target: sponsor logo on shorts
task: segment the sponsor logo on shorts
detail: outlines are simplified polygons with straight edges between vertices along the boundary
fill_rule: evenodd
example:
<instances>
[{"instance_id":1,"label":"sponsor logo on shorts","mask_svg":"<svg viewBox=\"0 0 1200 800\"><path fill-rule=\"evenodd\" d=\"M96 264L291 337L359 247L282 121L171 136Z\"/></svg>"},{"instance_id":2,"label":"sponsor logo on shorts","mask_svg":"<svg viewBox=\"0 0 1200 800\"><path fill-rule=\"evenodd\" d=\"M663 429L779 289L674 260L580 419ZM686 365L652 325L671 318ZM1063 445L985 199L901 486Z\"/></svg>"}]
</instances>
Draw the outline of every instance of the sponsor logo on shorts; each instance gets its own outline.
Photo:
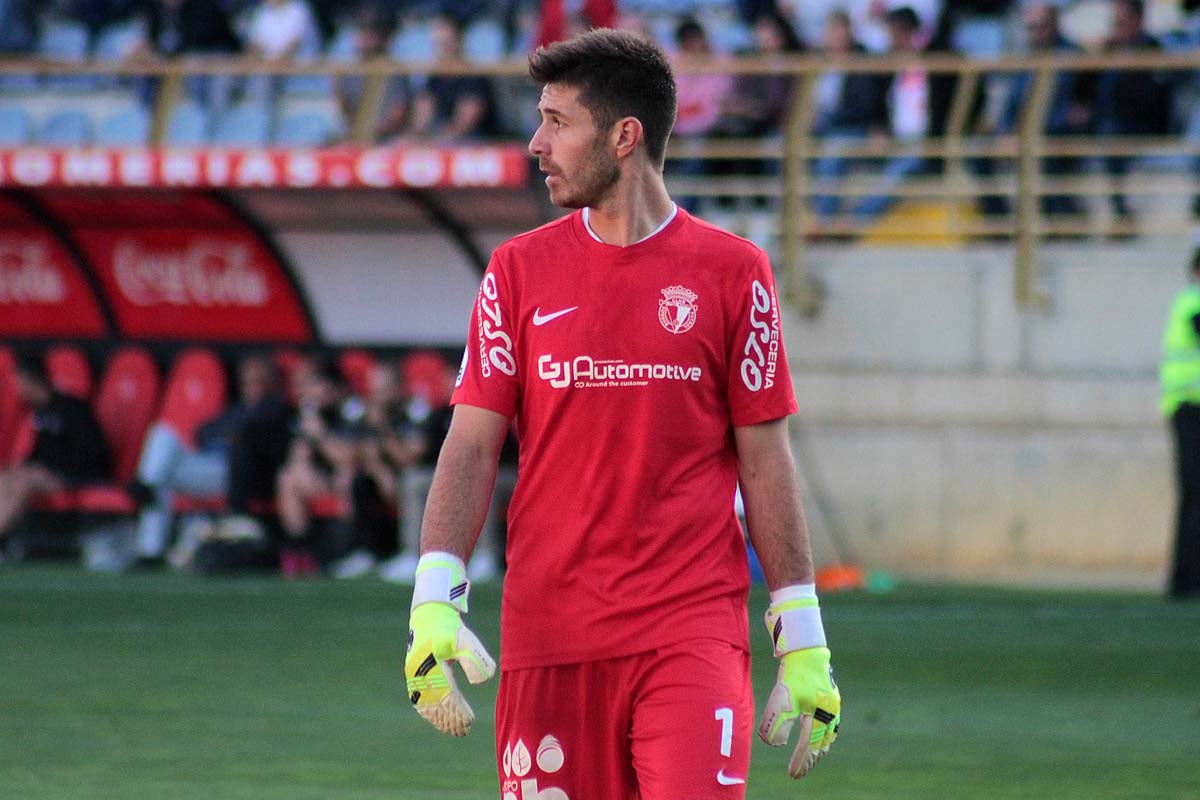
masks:
<instances>
[{"instance_id":1,"label":"sponsor logo on shorts","mask_svg":"<svg viewBox=\"0 0 1200 800\"><path fill-rule=\"evenodd\" d=\"M726 775L723 768L717 772L717 782L721 785L728 786L744 784L746 782L744 778L731 777Z\"/></svg>"},{"instance_id":2,"label":"sponsor logo on shorts","mask_svg":"<svg viewBox=\"0 0 1200 800\"><path fill-rule=\"evenodd\" d=\"M547 734L539 742L535 752L531 754L529 747L519 737L515 743L510 742L505 745L501 760L501 766L505 776L501 786L501 800L571 800L565 791L556 787L539 788L538 775L530 774L537 770L543 779L560 771L565 763L565 755L561 743L555 736Z\"/></svg>"}]
</instances>

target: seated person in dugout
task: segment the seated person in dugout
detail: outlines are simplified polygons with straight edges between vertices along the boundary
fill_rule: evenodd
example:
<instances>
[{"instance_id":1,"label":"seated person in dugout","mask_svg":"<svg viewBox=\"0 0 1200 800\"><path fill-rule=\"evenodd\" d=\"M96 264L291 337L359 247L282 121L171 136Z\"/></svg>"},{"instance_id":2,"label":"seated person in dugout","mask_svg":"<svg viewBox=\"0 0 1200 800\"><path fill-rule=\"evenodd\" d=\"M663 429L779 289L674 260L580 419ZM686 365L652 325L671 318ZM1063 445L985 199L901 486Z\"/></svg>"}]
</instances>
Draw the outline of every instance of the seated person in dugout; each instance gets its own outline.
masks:
<instances>
[{"instance_id":1,"label":"seated person in dugout","mask_svg":"<svg viewBox=\"0 0 1200 800\"><path fill-rule=\"evenodd\" d=\"M107 479L111 472L111 455L109 446L91 409L85 401L59 392L53 388L41 359L21 358L16 365L16 388L24 404L31 409L34 437L32 450L22 463L0 473L0 542L7 538L32 501L41 495L78 485Z\"/></svg>"}]
</instances>

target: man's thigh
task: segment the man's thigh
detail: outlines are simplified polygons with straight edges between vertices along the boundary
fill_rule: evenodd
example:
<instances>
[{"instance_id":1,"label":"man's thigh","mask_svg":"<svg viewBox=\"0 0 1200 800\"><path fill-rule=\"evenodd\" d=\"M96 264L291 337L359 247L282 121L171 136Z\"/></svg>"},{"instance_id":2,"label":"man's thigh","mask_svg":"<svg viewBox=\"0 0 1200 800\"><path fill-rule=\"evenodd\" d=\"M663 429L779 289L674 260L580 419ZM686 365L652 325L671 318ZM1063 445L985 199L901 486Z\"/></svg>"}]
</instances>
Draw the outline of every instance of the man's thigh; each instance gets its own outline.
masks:
<instances>
[{"instance_id":1,"label":"man's thigh","mask_svg":"<svg viewBox=\"0 0 1200 800\"><path fill-rule=\"evenodd\" d=\"M744 797L744 781L748 770L753 711L749 656L742 650L717 640L697 640L637 655L596 662L503 672L497 700L497 755L502 800L695 800L702 798L737 800Z\"/></svg>"},{"instance_id":2,"label":"man's thigh","mask_svg":"<svg viewBox=\"0 0 1200 800\"><path fill-rule=\"evenodd\" d=\"M630 671L624 658L604 661L502 672L498 693L496 719L496 747L502 800L638 800L637 788L630 761L630 723L628 682L622 676Z\"/></svg>"},{"instance_id":3,"label":"man's thigh","mask_svg":"<svg viewBox=\"0 0 1200 800\"><path fill-rule=\"evenodd\" d=\"M745 797L745 781L748 773L754 709L750 677L750 657L744 650L717 640L700 640L681 643L658 651L635 681L638 688L633 708L631 733L633 765L640 789L640 800L733 800Z\"/></svg>"}]
</instances>

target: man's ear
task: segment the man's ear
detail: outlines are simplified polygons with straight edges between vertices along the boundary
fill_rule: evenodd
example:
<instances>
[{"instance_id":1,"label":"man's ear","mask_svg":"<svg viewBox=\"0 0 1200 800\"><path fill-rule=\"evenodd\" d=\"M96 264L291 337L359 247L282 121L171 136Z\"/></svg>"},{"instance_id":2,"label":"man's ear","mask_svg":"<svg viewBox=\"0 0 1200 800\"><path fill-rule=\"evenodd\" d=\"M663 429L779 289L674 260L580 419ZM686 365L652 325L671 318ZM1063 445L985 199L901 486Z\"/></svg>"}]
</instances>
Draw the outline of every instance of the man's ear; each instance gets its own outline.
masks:
<instances>
[{"instance_id":1,"label":"man's ear","mask_svg":"<svg viewBox=\"0 0 1200 800\"><path fill-rule=\"evenodd\" d=\"M616 155L618 159L624 158L633 153L638 145L644 140L644 130L641 122L635 117L623 117L615 124L610 141L616 149Z\"/></svg>"}]
</instances>

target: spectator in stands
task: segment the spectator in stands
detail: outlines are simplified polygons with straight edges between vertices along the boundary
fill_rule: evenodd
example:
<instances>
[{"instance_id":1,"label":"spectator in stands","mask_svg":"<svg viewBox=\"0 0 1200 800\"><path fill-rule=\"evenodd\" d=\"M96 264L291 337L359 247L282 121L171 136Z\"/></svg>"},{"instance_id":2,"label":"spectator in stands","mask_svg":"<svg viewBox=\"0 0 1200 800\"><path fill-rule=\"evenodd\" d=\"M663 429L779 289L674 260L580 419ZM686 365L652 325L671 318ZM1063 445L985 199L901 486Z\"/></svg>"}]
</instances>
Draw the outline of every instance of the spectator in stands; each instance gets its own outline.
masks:
<instances>
[{"instance_id":1,"label":"spectator in stands","mask_svg":"<svg viewBox=\"0 0 1200 800\"><path fill-rule=\"evenodd\" d=\"M1095 76L1084 72L1063 71L1056 74L1046 113L1043 134L1054 137L1084 135L1092 131L1095 99ZM1066 38L1060 30L1058 8L1048 3L1035 3L1024 8L1023 23L1029 51L1036 54L1077 54L1082 52L1078 46ZM998 133L1005 135L1017 134L1022 115L1032 95L1034 73L1024 72L1015 76L998 125ZM1081 210L1075 197L1063 195L1048 195L1041 200L1043 214L1077 214ZM1042 160L1043 169L1049 176L1077 175L1080 165L1079 158L1051 156Z\"/></svg>"},{"instance_id":2,"label":"spectator in stands","mask_svg":"<svg viewBox=\"0 0 1200 800\"><path fill-rule=\"evenodd\" d=\"M918 61L891 76L888 92L889 133L900 152L885 161L881 177L886 189L893 187L909 178L930 172L937 165L918 151L926 137L944 135L950 101L954 93L955 79L953 75L936 75L927 71ZM944 48L946 36L935 36L927 48L922 48L919 17L911 7L903 6L888 11L886 17L891 43L890 53L896 55L911 55ZM895 196L884 193L862 199L854 209L854 214L862 220L877 218L891 208L896 201Z\"/></svg>"},{"instance_id":3,"label":"spectator in stands","mask_svg":"<svg viewBox=\"0 0 1200 800\"><path fill-rule=\"evenodd\" d=\"M208 499L225 497L228 491L233 443L247 430L276 419L276 431L280 431L279 421L286 419L288 408L282 398L278 369L269 357L251 354L238 364L239 399L221 414L200 426L195 435L195 447L190 447L168 423L160 421L151 426L142 449L136 477L128 489L140 507L136 548L139 559L146 564L160 563L168 545L174 519L172 500L175 492ZM265 479L249 478L261 488Z\"/></svg>"},{"instance_id":4,"label":"spectator in stands","mask_svg":"<svg viewBox=\"0 0 1200 800\"><path fill-rule=\"evenodd\" d=\"M823 56L834 69L821 74L816 85L814 134L820 138L823 152L831 153L815 161L814 172L819 179L834 179L842 177L850 164L849 160L836 155L839 147L885 137L888 129L887 94L891 79L886 73L840 72L835 68L847 58L864 54L867 50L854 38L850 16L843 10L835 9L827 17L823 40ZM817 196L814 200L815 211L824 218L835 215L840 209L840 198L833 196Z\"/></svg>"},{"instance_id":5,"label":"spectator in stands","mask_svg":"<svg viewBox=\"0 0 1200 800\"><path fill-rule=\"evenodd\" d=\"M31 409L34 437L32 449L23 463L0 473L0 542L7 537L32 500L39 496L80 484L107 479L111 471L111 452L99 424L85 401L56 391L50 382L45 365L40 359L22 358L17 362L15 372L17 391L22 401Z\"/></svg>"},{"instance_id":6,"label":"spectator in stands","mask_svg":"<svg viewBox=\"0 0 1200 800\"><path fill-rule=\"evenodd\" d=\"M87 29L90 37L94 37L105 28L128 20L135 16L142 4L142 0L55 0L50 4L52 9L63 16L81 22Z\"/></svg>"},{"instance_id":7,"label":"spectator in stands","mask_svg":"<svg viewBox=\"0 0 1200 800\"><path fill-rule=\"evenodd\" d=\"M1182 122L1187 140L1194 145L1200 144L1200 71L1194 71L1181 79L1181 91L1176 99L1182 112ZM1180 9L1184 18L1181 26L1164 39L1164 46L1171 50L1193 52L1200 51L1200 0L1181 0ZM1192 157L1191 170L1194 180L1200 183L1200 154ZM1196 218L1200 219L1200 191L1193 197L1191 212Z\"/></svg>"},{"instance_id":8,"label":"spectator in stands","mask_svg":"<svg viewBox=\"0 0 1200 800\"><path fill-rule=\"evenodd\" d=\"M894 51L892 12L906 7L912 13L915 24L912 35L916 49L922 49L936 36L936 28L942 16L946 3L942 0L868 0L845 4L850 13L856 35L868 51L880 53Z\"/></svg>"},{"instance_id":9,"label":"spectator in stands","mask_svg":"<svg viewBox=\"0 0 1200 800\"><path fill-rule=\"evenodd\" d=\"M777 73L740 74L725 97L720 116L714 128L714 135L732 138L760 138L779 134L789 112L794 82L792 75ZM758 14L751 27L754 44L752 51L741 55L769 61L782 57L801 54L803 45L789 21L776 10ZM774 174L778 172L778 161L758 159L726 159L714 163L715 171L723 174L746 175Z\"/></svg>"},{"instance_id":10,"label":"spectator in stands","mask_svg":"<svg viewBox=\"0 0 1200 800\"><path fill-rule=\"evenodd\" d=\"M134 58L226 55L240 52L241 45L219 0L151 0L145 4L142 14L143 42L134 51ZM192 76L187 77L185 84L188 96L211 109L219 110L227 105L235 81L229 76ZM154 95L158 80L149 79L144 82L143 93L148 99Z\"/></svg>"},{"instance_id":11,"label":"spectator in stands","mask_svg":"<svg viewBox=\"0 0 1200 800\"><path fill-rule=\"evenodd\" d=\"M727 74L711 72L700 73L681 70L676 72L677 112L673 136L678 147L686 150L700 144L715 131L722 107L733 85L733 78ZM698 21L691 17L682 19L675 31L678 63L683 66L711 61L714 56L705 29ZM707 171L707 163L704 159L692 158L671 162L677 174L699 177ZM697 197L680 197L679 204L690 212L696 211Z\"/></svg>"},{"instance_id":12,"label":"spectator in stands","mask_svg":"<svg viewBox=\"0 0 1200 800\"><path fill-rule=\"evenodd\" d=\"M36 48L39 36L40 20L38 12L38 4L36 0L0 0L0 55L16 55L32 53Z\"/></svg>"},{"instance_id":13,"label":"spectator in stands","mask_svg":"<svg viewBox=\"0 0 1200 800\"><path fill-rule=\"evenodd\" d=\"M277 478L276 501L281 525L288 538L288 548L312 556L325 553L326 542L320 541L310 526L309 502L323 495L335 495L343 512L340 520L348 525L352 522L351 488L356 469L355 428L360 425L365 411L363 401L351 393L347 381L334 362L325 360L300 377L301 382L298 412L287 460Z\"/></svg>"},{"instance_id":14,"label":"spectator in stands","mask_svg":"<svg viewBox=\"0 0 1200 800\"><path fill-rule=\"evenodd\" d=\"M500 133L492 88L487 78L481 76L459 75L435 75L427 78L423 87L415 94L410 122L402 137L420 140L436 140L443 143L450 143L492 138ZM436 18L432 29L439 64L462 63L462 24L451 15L443 14Z\"/></svg>"},{"instance_id":15,"label":"spectator in stands","mask_svg":"<svg viewBox=\"0 0 1200 800\"><path fill-rule=\"evenodd\" d=\"M268 61L288 61L298 58L315 56L319 50L319 35L311 8L305 0L264 0L251 12L247 28L245 45L248 53Z\"/></svg>"},{"instance_id":16,"label":"spectator in stands","mask_svg":"<svg viewBox=\"0 0 1200 800\"><path fill-rule=\"evenodd\" d=\"M536 46L545 46L568 38L569 22L563 0L541 0L538 30L534 41ZM587 27L614 27L617 19L617 0L582 0L582 18Z\"/></svg>"},{"instance_id":17,"label":"spectator in stands","mask_svg":"<svg viewBox=\"0 0 1200 800\"><path fill-rule=\"evenodd\" d=\"M396 15L380 4L370 3L361 7L354 18L356 58L364 64L389 59L388 47L396 28ZM404 130L409 115L410 91L406 76L386 77L383 93L371 133L372 141L379 142L395 136ZM360 76L346 76L338 79L335 87L340 108L349 130L352 126L365 95L367 79Z\"/></svg>"},{"instance_id":18,"label":"spectator in stands","mask_svg":"<svg viewBox=\"0 0 1200 800\"><path fill-rule=\"evenodd\" d=\"M373 569L379 557L394 549L395 510L398 490L404 472L423 456L426 445L423 424L429 408L418 409L404 398L404 387L398 370L392 362L379 362L372 368L362 421L354 430L357 453L357 470L351 492L356 548L330 568L335 577L358 577Z\"/></svg>"},{"instance_id":19,"label":"spectator in stands","mask_svg":"<svg viewBox=\"0 0 1200 800\"><path fill-rule=\"evenodd\" d=\"M427 497L440 450L449 430L453 409L443 402L433 409L426 406L426 416L420 428L419 454L415 462L401 474L400 490L399 551L396 556L380 565L379 574L384 580L401 583L412 583L417 565L422 522ZM491 505L477 544L467 565L468 577L474 581L486 581L494 578L499 572L502 547L500 536L501 528L516 480L517 452L515 437L510 435L503 448ZM412 416L419 419L421 413L417 410ZM418 395L413 401L422 402Z\"/></svg>"},{"instance_id":20,"label":"spectator in stands","mask_svg":"<svg viewBox=\"0 0 1200 800\"><path fill-rule=\"evenodd\" d=\"M1129 136L1163 135L1169 131L1172 108L1172 93L1171 76L1164 72L1149 70L1112 70L1100 74L1097 87L1098 132L1104 135ZM1161 47L1158 41L1144 30L1144 3L1140 0L1114 0L1111 33L1104 50L1114 54L1158 51ZM1128 156L1109 156L1104 160L1107 173L1118 180L1128 173L1131 160ZM1124 194L1117 191L1110 196L1113 212L1119 219L1128 220L1132 215Z\"/></svg>"}]
</instances>

